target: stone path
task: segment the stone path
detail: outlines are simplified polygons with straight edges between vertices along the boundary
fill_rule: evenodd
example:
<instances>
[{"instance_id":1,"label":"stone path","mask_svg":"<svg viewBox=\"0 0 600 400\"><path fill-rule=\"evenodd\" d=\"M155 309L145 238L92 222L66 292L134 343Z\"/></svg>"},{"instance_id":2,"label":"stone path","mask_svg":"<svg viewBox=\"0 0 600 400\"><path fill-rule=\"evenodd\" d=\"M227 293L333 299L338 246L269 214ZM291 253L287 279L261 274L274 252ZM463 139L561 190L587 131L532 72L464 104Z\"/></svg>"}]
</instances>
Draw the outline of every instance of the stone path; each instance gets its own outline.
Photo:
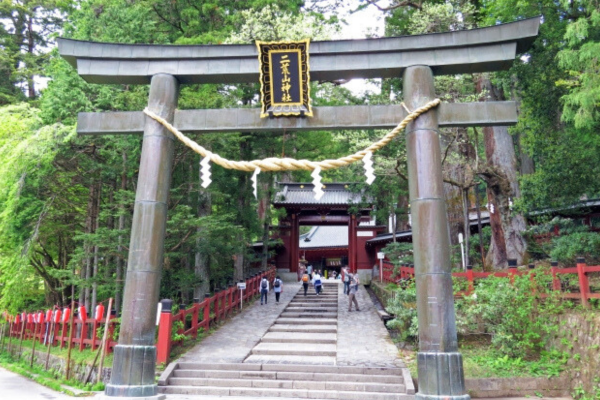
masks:
<instances>
[{"instance_id":1,"label":"stone path","mask_svg":"<svg viewBox=\"0 0 600 400\"><path fill-rule=\"evenodd\" d=\"M269 292L267 304L261 306L259 299L249 304L247 309L234 317L224 325L177 360L181 362L216 363L232 363L243 362L285 308L299 289L298 283L290 284L284 283L283 289L280 299L280 304L276 303L273 291Z\"/></svg>"},{"instance_id":2,"label":"stone path","mask_svg":"<svg viewBox=\"0 0 600 400\"><path fill-rule=\"evenodd\" d=\"M361 312L348 312L348 296L343 294L343 285L340 285L339 298L337 352L337 366L355 366L405 368L405 364L398 356L398 349L393 343L385 326L378 315L377 309L364 286L360 286L357 297Z\"/></svg>"}]
</instances>

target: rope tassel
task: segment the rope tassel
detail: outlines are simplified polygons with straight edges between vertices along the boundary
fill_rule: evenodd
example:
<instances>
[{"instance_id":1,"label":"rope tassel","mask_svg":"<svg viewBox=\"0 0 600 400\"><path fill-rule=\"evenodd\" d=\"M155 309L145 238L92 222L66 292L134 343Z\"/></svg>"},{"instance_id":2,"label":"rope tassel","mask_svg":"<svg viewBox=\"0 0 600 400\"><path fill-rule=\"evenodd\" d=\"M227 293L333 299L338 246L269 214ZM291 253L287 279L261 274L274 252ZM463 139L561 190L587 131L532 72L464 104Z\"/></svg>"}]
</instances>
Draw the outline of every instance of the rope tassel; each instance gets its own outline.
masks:
<instances>
[{"instance_id":1,"label":"rope tassel","mask_svg":"<svg viewBox=\"0 0 600 400\"><path fill-rule=\"evenodd\" d=\"M374 174L374 170L372 166L373 165L372 158L373 153L371 152L367 152L367 153L363 158L362 160L364 164L365 174L366 178L366 182L369 186L373 183L376 178Z\"/></svg>"},{"instance_id":2,"label":"rope tassel","mask_svg":"<svg viewBox=\"0 0 600 400\"><path fill-rule=\"evenodd\" d=\"M313 190L315 194L315 199L318 200L324 195L324 191L322 189L321 177L320 175L321 169L320 167L316 167L311 174L311 177L313 177L313 179L312 183L314 186Z\"/></svg>"},{"instance_id":3,"label":"rope tassel","mask_svg":"<svg viewBox=\"0 0 600 400\"><path fill-rule=\"evenodd\" d=\"M253 193L256 199L257 199L257 175L261 172L260 168L256 168L251 178L252 183L253 187Z\"/></svg>"},{"instance_id":4,"label":"rope tassel","mask_svg":"<svg viewBox=\"0 0 600 400\"><path fill-rule=\"evenodd\" d=\"M202 182L201 187L206 188L211 184L212 180L210 179L211 175L210 166L210 155L206 155L199 164L202 166L201 171L201 178Z\"/></svg>"}]
</instances>

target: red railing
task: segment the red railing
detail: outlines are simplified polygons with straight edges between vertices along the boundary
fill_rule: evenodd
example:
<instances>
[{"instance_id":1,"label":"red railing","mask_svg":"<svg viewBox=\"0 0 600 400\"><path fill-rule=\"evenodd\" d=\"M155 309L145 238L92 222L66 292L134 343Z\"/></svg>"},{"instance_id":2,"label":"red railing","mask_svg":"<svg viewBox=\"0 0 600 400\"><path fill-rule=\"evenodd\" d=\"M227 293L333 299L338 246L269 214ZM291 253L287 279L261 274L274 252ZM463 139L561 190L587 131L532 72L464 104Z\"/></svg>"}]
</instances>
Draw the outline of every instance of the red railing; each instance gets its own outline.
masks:
<instances>
[{"instance_id":1,"label":"red railing","mask_svg":"<svg viewBox=\"0 0 600 400\"><path fill-rule=\"evenodd\" d=\"M9 326L10 336L20 338L22 333L25 340L33 339L39 341L40 344L46 344L51 343L52 346L60 346L61 349L68 345L70 330L70 324L68 319L54 324L43 316L38 318L38 313L23 313L17 317L13 317ZM112 340L115 328L118 322L114 316L103 316L103 318L95 319L97 318L82 320L79 316L74 318L73 323L73 335L71 343L81 352L86 346L94 350L100 346L102 339L98 334L98 327L105 327L106 318L110 318L107 345L105 349L107 353L112 351L117 342Z\"/></svg>"},{"instance_id":2,"label":"red railing","mask_svg":"<svg viewBox=\"0 0 600 400\"><path fill-rule=\"evenodd\" d=\"M172 300L162 300L163 307L160 317L157 346L157 363L168 363L172 348L183 343L182 339L173 338L173 327L177 322L181 322L176 334L196 338L200 328L206 332L214 324L230 316L233 310L240 306L240 292L236 284L216 293L211 297L207 297L201 302L197 301L188 309L180 309L176 315L171 312ZM246 288L243 292L243 301L247 302L260 292L260 282L264 276L271 282L274 280L276 272L273 268L245 280Z\"/></svg>"},{"instance_id":3,"label":"red railing","mask_svg":"<svg viewBox=\"0 0 600 400\"><path fill-rule=\"evenodd\" d=\"M157 363L167 363L172 347L182 344L183 340L172 340L173 325L178 321L182 322L177 334L196 338L200 328L206 331L217 322L221 321L231 315L234 309L240 306L240 291L236 285L220 291L206 298L201 302L197 301L188 309L181 309L177 314L172 314L171 309L172 301L162 301L163 307L159 320L157 348ZM34 339L53 346L68 347L70 330L69 318L62 315L57 316L57 312L24 313L17 316L10 316L5 313L4 317L9 323L9 332L12 337L20 338L22 333L24 339ZM80 352L86 347L95 350L100 346L102 339L98 332L98 328L105 326L106 318L110 318L106 353L111 352L117 344L113 337L119 321L113 316L103 316L99 318L86 318L84 322L79 315L73 318L73 336L71 342L72 348L78 348ZM260 292L260 281L266 276L271 283L275 277L276 271L274 267L266 271L255 275L245 280L246 288L243 292L243 301L247 302ZM168 307L164 306L165 302L170 303ZM72 311L67 307L68 313Z\"/></svg>"},{"instance_id":4,"label":"red railing","mask_svg":"<svg viewBox=\"0 0 600 400\"><path fill-rule=\"evenodd\" d=\"M561 298L579 299L584 307L589 307L589 299L594 298L600 299L600 293L591 292L588 273L600 272L600 266L587 266L583 258L578 258L576 267L564 268L559 268L557 262L552 262L551 270L552 278L552 288ZM468 282L468 289L457 293L459 296L471 294L474 289L474 283L476 279L488 278L489 276L504 277L514 280L514 276L521 276L529 273L530 279L534 279L534 265L529 265L530 271L526 272L519 271L515 268L509 268L509 272L476 272L469 268L466 272L451 273L453 277L465 278ZM383 281L390 283L397 283L402 280L414 278L414 267L404 264L397 268L397 272L394 272L394 265L388 261L383 261ZM564 287L559 276L568 274L577 275L579 291L575 292L571 291L575 287ZM547 294L541 294L542 298L548 296Z\"/></svg>"}]
</instances>

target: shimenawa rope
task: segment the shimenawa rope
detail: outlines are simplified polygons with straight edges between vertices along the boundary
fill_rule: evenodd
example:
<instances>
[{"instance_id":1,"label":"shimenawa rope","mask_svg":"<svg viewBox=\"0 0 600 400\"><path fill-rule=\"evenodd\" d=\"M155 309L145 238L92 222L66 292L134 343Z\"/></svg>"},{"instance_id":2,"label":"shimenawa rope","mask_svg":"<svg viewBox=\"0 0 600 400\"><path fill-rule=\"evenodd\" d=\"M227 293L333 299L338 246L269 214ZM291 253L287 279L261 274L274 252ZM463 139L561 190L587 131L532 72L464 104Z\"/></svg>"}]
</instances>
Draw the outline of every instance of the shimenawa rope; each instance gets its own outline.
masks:
<instances>
[{"instance_id":1,"label":"shimenawa rope","mask_svg":"<svg viewBox=\"0 0 600 400\"><path fill-rule=\"evenodd\" d=\"M314 170L318 168L325 170L342 167L363 159L366 154L370 152L374 152L385 146L405 128L407 124L419 116L419 115L440 104L440 99L435 99L411 112L391 131L382 138L365 149L342 158L318 161L298 160L291 158L266 158L261 160L243 161L231 161L211 152L191 139L186 136L164 119L146 108L143 112L147 115L163 125L171 132L182 142L203 157L209 157L210 161L225 168L250 172L254 171L258 168L262 171L310 170Z\"/></svg>"}]
</instances>

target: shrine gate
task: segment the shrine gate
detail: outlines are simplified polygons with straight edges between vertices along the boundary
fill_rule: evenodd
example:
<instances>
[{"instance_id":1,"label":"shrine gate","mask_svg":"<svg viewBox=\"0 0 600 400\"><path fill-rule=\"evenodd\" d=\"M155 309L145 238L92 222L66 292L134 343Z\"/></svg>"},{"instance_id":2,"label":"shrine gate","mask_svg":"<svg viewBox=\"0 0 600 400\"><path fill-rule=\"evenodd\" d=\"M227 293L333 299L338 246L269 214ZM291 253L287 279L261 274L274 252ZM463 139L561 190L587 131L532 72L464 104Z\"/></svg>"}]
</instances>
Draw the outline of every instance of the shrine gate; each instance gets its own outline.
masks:
<instances>
[{"instance_id":1,"label":"shrine gate","mask_svg":"<svg viewBox=\"0 0 600 400\"><path fill-rule=\"evenodd\" d=\"M259 65L256 45L226 45L186 46L107 44L58 39L59 52L87 82L101 84L150 84L148 109L186 133L219 132L246 132L394 128L408 113L401 105L370 106L314 107L312 118L282 118L260 119L260 109L192 110L176 110L180 84L259 82ZM445 126L479 126L512 125L517 122L515 102L486 102L479 103L441 104L416 118L406 129L407 150L419 324L419 391L415 396L420 399L470 399L465 390L461 356L457 346L446 209L444 200L438 128ZM173 154L174 136L160 123L140 112L83 113L78 117L78 134L144 134L132 227L119 343L115 348L111 381L105 392L106 396L158 398L155 380L155 328ZM436 98L433 75L472 73L505 70L511 67L517 55L527 50L537 35L540 17L492 27L436 34L389 38L316 42L310 44L310 77L314 80L402 77L404 102L409 110L414 110Z\"/></svg>"}]
</instances>

